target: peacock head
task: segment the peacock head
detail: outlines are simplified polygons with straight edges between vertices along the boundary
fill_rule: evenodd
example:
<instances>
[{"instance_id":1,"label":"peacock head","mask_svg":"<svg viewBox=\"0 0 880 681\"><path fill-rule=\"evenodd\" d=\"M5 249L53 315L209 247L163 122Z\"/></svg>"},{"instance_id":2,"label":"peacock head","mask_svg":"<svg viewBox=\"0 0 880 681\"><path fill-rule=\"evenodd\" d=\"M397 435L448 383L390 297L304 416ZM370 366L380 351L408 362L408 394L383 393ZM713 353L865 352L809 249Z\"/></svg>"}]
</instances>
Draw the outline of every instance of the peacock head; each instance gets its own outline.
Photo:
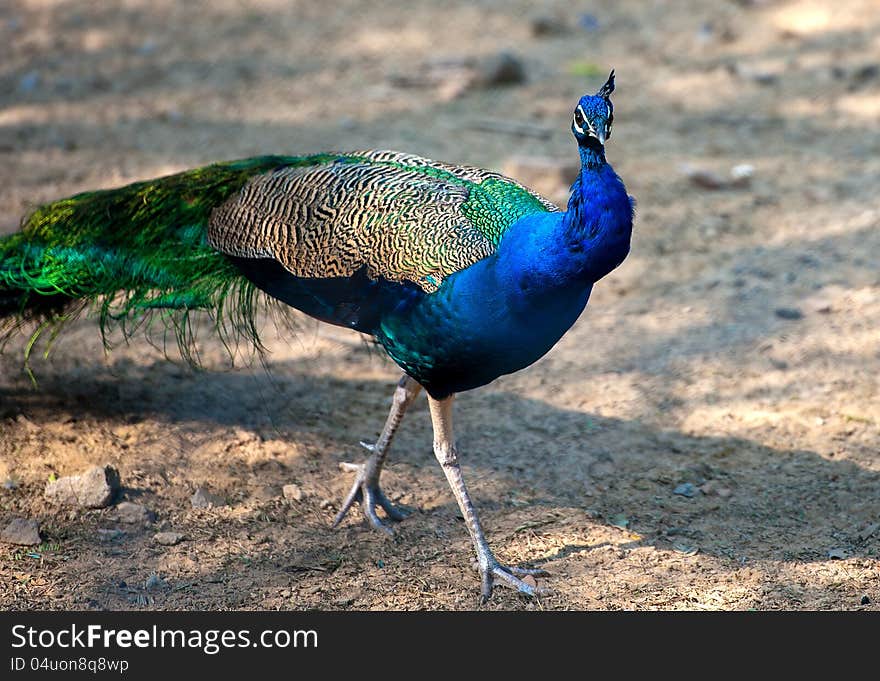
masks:
<instances>
[{"instance_id":1,"label":"peacock head","mask_svg":"<svg viewBox=\"0 0 880 681\"><path fill-rule=\"evenodd\" d=\"M610 96L614 90L614 71L612 70L606 82L595 95L586 95L581 98L573 114L572 131L579 145L597 150L601 150L604 146L605 141L610 138L613 121L613 107Z\"/></svg>"}]
</instances>

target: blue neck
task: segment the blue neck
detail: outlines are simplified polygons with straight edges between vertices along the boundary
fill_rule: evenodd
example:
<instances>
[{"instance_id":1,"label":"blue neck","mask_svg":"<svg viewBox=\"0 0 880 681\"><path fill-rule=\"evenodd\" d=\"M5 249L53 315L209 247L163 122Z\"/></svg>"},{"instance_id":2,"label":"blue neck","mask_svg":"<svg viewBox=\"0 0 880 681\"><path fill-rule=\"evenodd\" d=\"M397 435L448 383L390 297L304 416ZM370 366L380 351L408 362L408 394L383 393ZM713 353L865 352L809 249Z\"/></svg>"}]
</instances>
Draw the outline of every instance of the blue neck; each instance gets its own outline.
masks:
<instances>
[{"instance_id":1,"label":"blue neck","mask_svg":"<svg viewBox=\"0 0 880 681\"><path fill-rule=\"evenodd\" d=\"M561 238L568 247L572 265L579 267L581 272L591 283L603 277L620 264L628 253L632 227L633 205L621 180L607 162L602 147L579 146L581 170L571 189L571 193L567 209L562 219Z\"/></svg>"},{"instance_id":2,"label":"blue neck","mask_svg":"<svg viewBox=\"0 0 880 681\"><path fill-rule=\"evenodd\" d=\"M534 310L548 310L559 305L573 305L579 314L594 283L609 273L623 261L629 251L633 214L632 203L621 180L605 160L601 150L581 149L582 168L573 186L567 211L533 214L522 218L504 234L494 257L464 270L461 274L469 278L484 267L494 268L494 276L485 278L497 280L499 289L508 292L510 306L527 310L534 316Z\"/></svg>"}]
</instances>

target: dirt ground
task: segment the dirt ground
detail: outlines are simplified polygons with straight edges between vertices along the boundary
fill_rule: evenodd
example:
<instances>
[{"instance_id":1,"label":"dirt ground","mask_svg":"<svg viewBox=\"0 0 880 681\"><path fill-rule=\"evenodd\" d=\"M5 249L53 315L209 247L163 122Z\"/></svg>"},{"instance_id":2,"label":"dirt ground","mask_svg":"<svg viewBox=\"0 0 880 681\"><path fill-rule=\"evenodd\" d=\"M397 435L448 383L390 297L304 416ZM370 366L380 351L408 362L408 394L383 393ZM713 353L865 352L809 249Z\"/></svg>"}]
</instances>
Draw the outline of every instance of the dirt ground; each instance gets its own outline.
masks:
<instances>
[{"instance_id":1,"label":"dirt ground","mask_svg":"<svg viewBox=\"0 0 880 681\"><path fill-rule=\"evenodd\" d=\"M386 147L498 169L513 155L576 159L569 128L572 105L616 68L615 125L607 156L639 203L632 253L624 264L596 287L587 311L560 343L538 364L457 399L457 426L463 466L493 547L504 562L544 566L552 594L535 600L498 588L488 609L877 609L880 602L880 207L880 14L874 1L752 1L422 2L214 1L210 2L10 0L0 8L0 232L13 232L27 207L86 189L109 187L214 161L262 154ZM0 367L0 526L20 515L40 521L44 543L33 548L0 545L0 606L6 609L473 609L481 606L468 535L431 450L430 421L422 400L405 421L383 480L387 493L413 511L389 541L369 529L358 511L335 532L328 526L352 478L337 465L365 457L357 441L377 436L399 371L355 334L304 319L296 336L267 329L268 371L256 360L229 367L221 344L203 329L203 371L193 371L142 338L105 353L94 320L80 320L61 335L48 359L33 354L36 388L21 367L26 337L7 343ZM51 505L42 495L49 476L79 473L93 464L112 464L122 474L122 499L142 504L158 516L149 525L121 524L115 508L88 511ZM466 64L506 50L519 55L528 81L506 86L461 85ZM229 502L221 508L193 509L189 497L202 485ZM157 531L183 532L186 540L169 547L154 541ZM535 14L560 19L542 36L531 29ZM752 166L748 181L728 183L732 167ZM299 485L301 501L282 497L285 484Z\"/></svg>"}]
</instances>

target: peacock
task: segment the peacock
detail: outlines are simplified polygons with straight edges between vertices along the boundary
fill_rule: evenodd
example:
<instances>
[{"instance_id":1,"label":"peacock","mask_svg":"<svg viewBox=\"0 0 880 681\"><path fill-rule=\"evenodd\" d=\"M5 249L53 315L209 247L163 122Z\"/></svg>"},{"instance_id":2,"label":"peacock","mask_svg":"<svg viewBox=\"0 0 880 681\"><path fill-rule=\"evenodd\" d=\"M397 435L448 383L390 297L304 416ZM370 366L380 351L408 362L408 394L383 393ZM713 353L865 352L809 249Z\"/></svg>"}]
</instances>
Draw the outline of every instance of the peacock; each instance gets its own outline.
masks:
<instances>
[{"instance_id":1,"label":"peacock","mask_svg":"<svg viewBox=\"0 0 880 681\"><path fill-rule=\"evenodd\" d=\"M263 156L215 164L115 189L86 192L39 207L23 219L21 230L0 240L0 312L6 335L28 322L54 329L86 309L99 317L101 330L120 320L127 332L156 316L176 331L185 357L191 352L190 312L208 310L222 334L259 344L255 317L263 301L282 303L317 319L371 336L403 371L384 426L365 463L351 466L355 479L333 523L336 528L357 502L371 526L391 535L390 523L405 517L383 492L379 480L390 446L407 410L423 389L427 394L433 430L433 450L463 515L476 553L483 599L488 599L496 582L535 596L534 582L523 577L543 571L502 565L492 553L463 479L453 432L454 396L531 365L551 349L585 309L593 284L621 264L630 248L635 203L605 157L605 144L612 134L614 71L595 95L582 96L574 109L571 127L581 160L566 211L511 178L481 168L443 163L407 153L374 150L297 156Z\"/></svg>"}]
</instances>

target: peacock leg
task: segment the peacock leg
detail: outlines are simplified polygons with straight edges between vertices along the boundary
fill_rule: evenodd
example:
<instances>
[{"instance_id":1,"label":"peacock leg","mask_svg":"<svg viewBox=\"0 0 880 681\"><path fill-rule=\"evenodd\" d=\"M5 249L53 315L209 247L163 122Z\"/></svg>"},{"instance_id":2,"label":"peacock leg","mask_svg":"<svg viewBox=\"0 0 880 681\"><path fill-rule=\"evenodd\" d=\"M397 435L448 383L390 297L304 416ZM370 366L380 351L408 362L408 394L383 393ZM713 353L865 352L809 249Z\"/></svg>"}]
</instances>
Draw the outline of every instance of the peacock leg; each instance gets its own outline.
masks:
<instances>
[{"instance_id":1,"label":"peacock leg","mask_svg":"<svg viewBox=\"0 0 880 681\"><path fill-rule=\"evenodd\" d=\"M384 524L376 513L376 505L380 506L391 520L402 520L406 515L390 502L380 488L379 479L390 445L407 409L420 392L421 385L405 374L400 380L393 396L391 409L376 444L360 443L372 453L364 464L343 463L342 468L357 472L354 483L333 523L334 528L338 526L355 502L360 502L363 512L372 526L389 534L393 534L391 529Z\"/></svg>"},{"instance_id":2,"label":"peacock leg","mask_svg":"<svg viewBox=\"0 0 880 681\"><path fill-rule=\"evenodd\" d=\"M531 596L535 596L538 590L516 577L528 575L546 575L546 571L504 566L494 556L489 546L464 482L458 460L457 451L454 441L452 423L453 396L442 400L436 400L429 396L429 404L434 432L434 453L442 468L455 497L465 521L473 543L481 576L483 601L490 597L496 579L503 583Z\"/></svg>"}]
</instances>

